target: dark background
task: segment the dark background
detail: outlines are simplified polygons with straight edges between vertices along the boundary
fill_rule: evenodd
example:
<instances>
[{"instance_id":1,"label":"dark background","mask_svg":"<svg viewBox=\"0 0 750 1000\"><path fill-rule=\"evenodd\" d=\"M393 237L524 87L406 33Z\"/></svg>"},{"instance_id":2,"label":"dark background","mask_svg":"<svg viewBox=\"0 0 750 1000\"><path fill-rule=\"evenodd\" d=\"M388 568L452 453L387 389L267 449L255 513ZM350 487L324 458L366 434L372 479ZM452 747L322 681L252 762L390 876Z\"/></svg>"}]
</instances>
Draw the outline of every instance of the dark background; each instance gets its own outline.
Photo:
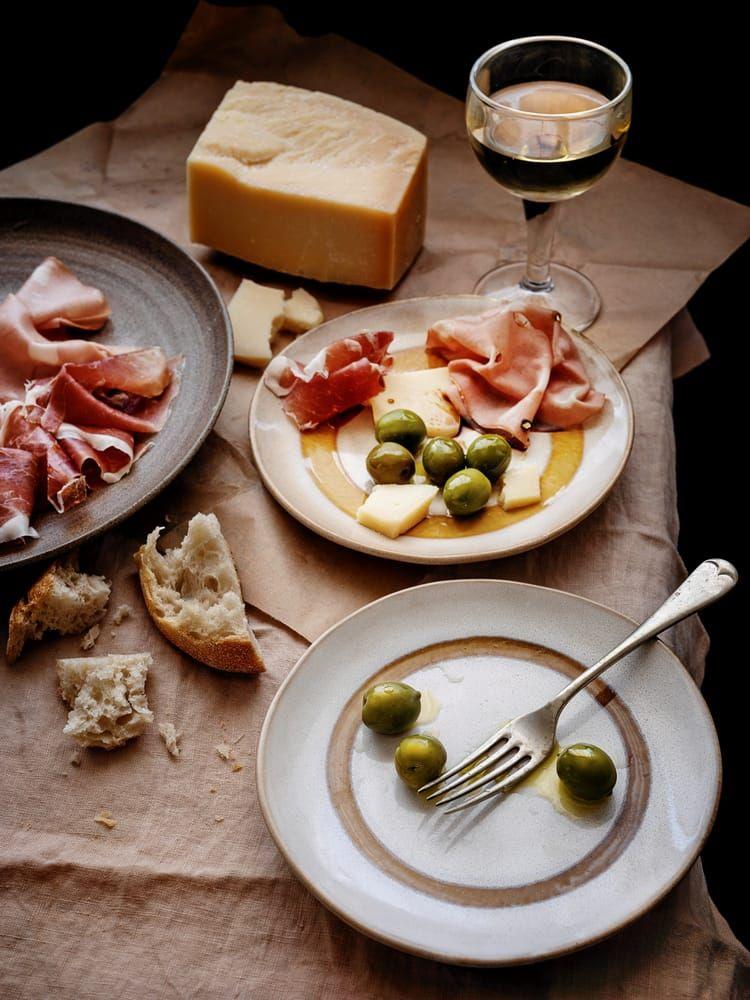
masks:
<instances>
[{"instance_id":1,"label":"dark background","mask_svg":"<svg viewBox=\"0 0 750 1000\"><path fill-rule=\"evenodd\" d=\"M614 49L630 64L635 80L633 125L626 148L626 157L738 201L748 202L746 147L750 139L747 117L747 41L738 23L719 7L698 14L652 6L564 5L333 3L276 3L301 34L337 32L375 51L439 88L463 100L470 65L483 50L504 39L531 34L568 34L590 38ZM4 14L4 52L0 67L1 122L0 167L27 157L93 121L114 118L156 79L196 5L192 0L145 4L65 4L52 11L50 5L18 4ZM747 245L708 280L689 305L712 351L712 360L676 383L674 405L678 458L680 549L689 568L709 556L723 556L737 563L741 576L750 570L745 553L745 513L750 493L743 480L747 419L749 310L744 301L750 256ZM728 598L702 616L712 638L704 691L718 729L724 757L724 785L718 819L702 856L712 896L739 936L750 945L750 922L745 904L747 863L744 812L746 735L750 722L746 703L748 654L744 631L748 584L741 584Z\"/></svg>"}]
</instances>

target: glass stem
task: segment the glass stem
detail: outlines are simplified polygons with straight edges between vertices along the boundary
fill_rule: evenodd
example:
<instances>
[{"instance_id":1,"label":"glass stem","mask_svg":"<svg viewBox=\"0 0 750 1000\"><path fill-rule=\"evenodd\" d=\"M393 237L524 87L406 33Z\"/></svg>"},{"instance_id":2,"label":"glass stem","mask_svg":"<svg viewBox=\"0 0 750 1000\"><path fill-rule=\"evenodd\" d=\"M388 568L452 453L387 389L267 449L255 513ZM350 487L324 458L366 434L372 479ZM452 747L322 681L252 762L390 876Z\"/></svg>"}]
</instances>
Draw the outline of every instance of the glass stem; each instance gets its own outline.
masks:
<instances>
[{"instance_id":1,"label":"glass stem","mask_svg":"<svg viewBox=\"0 0 750 1000\"><path fill-rule=\"evenodd\" d=\"M526 272L521 282L522 288L534 292L544 292L552 290L554 286L550 276L550 261L557 216L557 203L535 202L524 200L523 204L527 227L527 255Z\"/></svg>"}]
</instances>

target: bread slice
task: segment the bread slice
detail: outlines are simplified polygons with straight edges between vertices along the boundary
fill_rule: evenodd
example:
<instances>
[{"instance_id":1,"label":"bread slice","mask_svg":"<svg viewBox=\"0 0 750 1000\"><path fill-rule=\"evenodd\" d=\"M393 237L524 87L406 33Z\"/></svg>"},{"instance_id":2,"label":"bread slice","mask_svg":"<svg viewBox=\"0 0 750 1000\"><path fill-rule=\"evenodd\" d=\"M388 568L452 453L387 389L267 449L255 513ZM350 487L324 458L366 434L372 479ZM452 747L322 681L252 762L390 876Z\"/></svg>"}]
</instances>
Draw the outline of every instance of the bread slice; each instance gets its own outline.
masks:
<instances>
[{"instance_id":1,"label":"bread slice","mask_svg":"<svg viewBox=\"0 0 750 1000\"><path fill-rule=\"evenodd\" d=\"M103 617L110 597L110 585L103 577L79 572L74 561L54 562L32 586L25 597L19 600L11 611L7 645L7 661L12 664L20 655L27 640L40 640L46 631L56 631L63 635L83 633Z\"/></svg>"},{"instance_id":2,"label":"bread slice","mask_svg":"<svg viewBox=\"0 0 750 1000\"><path fill-rule=\"evenodd\" d=\"M217 669L257 674L265 669L258 644L247 624L239 581L230 550L215 515L198 513L191 519L181 545L162 553L156 548L161 529L157 528L149 534L146 542L134 556L139 567L141 587L147 608L157 628L176 646L198 661Z\"/></svg>"},{"instance_id":3,"label":"bread slice","mask_svg":"<svg viewBox=\"0 0 750 1000\"><path fill-rule=\"evenodd\" d=\"M72 736L83 747L98 747L109 750L119 747L134 737L140 735L153 720L153 713L149 710L145 688L148 670L153 658L147 653L58 659L57 666L61 697L70 708L68 720L63 732Z\"/></svg>"}]
</instances>

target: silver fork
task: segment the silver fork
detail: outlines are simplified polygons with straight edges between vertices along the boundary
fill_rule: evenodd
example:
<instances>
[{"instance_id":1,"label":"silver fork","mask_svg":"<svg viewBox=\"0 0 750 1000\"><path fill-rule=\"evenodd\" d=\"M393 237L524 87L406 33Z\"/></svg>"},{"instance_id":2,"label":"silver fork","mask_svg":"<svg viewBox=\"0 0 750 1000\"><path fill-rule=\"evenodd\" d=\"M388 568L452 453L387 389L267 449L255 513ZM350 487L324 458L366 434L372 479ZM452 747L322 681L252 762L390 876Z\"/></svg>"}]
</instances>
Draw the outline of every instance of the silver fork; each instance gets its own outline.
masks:
<instances>
[{"instance_id":1,"label":"silver fork","mask_svg":"<svg viewBox=\"0 0 750 1000\"><path fill-rule=\"evenodd\" d=\"M441 806L471 796L445 812L450 813L475 805L491 797L502 793L524 778L547 758L553 749L558 718L570 699L611 666L638 647L671 626L715 601L731 590L739 577L733 565L723 559L712 559L702 562L661 606L623 641L591 667L584 671L546 704L531 712L513 719L459 763L419 789L420 793L432 790L426 799L439 799L437 805Z\"/></svg>"}]
</instances>

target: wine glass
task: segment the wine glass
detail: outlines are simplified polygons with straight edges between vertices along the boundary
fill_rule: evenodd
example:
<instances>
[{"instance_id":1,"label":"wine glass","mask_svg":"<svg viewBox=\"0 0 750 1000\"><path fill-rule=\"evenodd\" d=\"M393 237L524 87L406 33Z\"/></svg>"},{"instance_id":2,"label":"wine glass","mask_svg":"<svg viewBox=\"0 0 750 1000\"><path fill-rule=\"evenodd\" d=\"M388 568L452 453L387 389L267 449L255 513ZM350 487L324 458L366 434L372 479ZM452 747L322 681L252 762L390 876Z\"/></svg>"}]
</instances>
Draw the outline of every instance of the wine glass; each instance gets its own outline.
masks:
<instances>
[{"instance_id":1,"label":"wine glass","mask_svg":"<svg viewBox=\"0 0 750 1000\"><path fill-rule=\"evenodd\" d=\"M508 41L491 48L478 59L471 70L466 103L466 123L471 146L484 169L509 192L522 199L527 226L527 261L502 264L485 274L476 284L475 293L494 296L519 309L531 303L558 311L566 328L582 332L594 322L601 308L601 299L593 283L576 269L550 261L558 203L581 195L602 177L619 156L630 125L632 78L627 64L613 52L593 42L562 36L537 36Z\"/></svg>"}]
</instances>

